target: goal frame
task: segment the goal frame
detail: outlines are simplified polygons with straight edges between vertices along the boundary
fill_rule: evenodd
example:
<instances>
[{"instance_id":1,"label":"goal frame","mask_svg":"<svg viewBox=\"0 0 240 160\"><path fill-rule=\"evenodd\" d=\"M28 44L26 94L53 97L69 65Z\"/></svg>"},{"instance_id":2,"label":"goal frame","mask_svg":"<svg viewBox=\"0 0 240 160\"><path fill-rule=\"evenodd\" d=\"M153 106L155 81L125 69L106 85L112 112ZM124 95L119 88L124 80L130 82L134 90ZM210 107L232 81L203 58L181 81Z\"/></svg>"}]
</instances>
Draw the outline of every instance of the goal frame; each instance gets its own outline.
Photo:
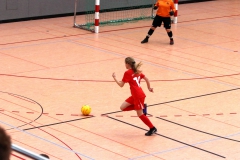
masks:
<instances>
[{"instance_id":1,"label":"goal frame","mask_svg":"<svg viewBox=\"0 0 240 160\"><path fill-rule=\"evenodd\" d=\"M89 31L97 33L99 33L99 22L100 12L99 14L100 8L100 0L95 0L95 14L94 29L89 30ZM73 27L83 29L87 29L83 27L86 25L84 24L77 24L76 20L77 12L77 8L78 0L75 0L74 11L74 18ZM174 0L174 4L176 11L174 14L174 19L173 17L172 23L177 23L178 6L178 0ZM152 8L152 12L151 15L153 19L155 17L154 12ZM155 4L157 0L153 0L153 7L154 5Z\"/></svg>"}]
</instances>

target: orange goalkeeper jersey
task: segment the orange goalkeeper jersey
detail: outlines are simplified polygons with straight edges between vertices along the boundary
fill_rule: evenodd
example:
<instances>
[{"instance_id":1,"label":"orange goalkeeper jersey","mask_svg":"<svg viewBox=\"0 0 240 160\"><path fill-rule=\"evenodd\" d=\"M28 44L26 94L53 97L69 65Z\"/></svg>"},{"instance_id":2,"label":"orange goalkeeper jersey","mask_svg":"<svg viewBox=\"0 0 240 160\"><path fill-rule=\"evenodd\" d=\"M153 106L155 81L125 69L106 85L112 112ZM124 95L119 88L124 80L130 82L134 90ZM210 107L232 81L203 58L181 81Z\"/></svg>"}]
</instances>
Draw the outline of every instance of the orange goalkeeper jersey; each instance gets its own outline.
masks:
<instances>
[{"instance_id":1,"label":"orange goalkeeper jersey","mask_svg":"<svg viewBox=\"0 0 240 160\"><path fill-rule=\"evenodd\" d=\"M158 7L156 15L157 14L158 16L165 17L170 17L169 11L170 12L172 9L175 13L176 10L174 6L174 4L172 0L158 0L156 4L154 5Z\"/></svg>"}]
</instances>

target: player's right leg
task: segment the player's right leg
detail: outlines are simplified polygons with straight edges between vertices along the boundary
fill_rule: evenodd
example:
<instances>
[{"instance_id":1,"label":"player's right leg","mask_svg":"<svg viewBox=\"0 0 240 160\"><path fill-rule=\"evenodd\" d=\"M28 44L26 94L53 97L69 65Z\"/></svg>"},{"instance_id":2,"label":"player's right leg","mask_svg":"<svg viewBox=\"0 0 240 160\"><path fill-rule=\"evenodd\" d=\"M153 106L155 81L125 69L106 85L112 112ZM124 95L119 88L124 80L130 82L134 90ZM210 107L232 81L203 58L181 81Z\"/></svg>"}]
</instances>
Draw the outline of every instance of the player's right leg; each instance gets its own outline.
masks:
<instances>
[{"instance_id":1,"label":"player's right leg","mask_svg":"<svg viewBox=\"0 0 240 160\"><path fill-rule=\"evenodd\" d=\"M122 105L120 107L121 110L124 111L129 111L134 110L134 106L133 103L134 105L134 100L132 96L128 98L122 103Z\"/></svg>"},{"instance_id":2,"label":"player's right leg","mask_svg":"<svg viewBox=\"0 0 240 160\"><path fill-rule=\"evenodd\" d=\"M149 127L149 131L146 133L145 134L146 136L150 136L155 133L157 132L157 130L153 125L147 116L144 115L142 110L140 109L141 110L136 110L138 117Z\"/></svg>"},{"instance_id":3,"label":"player's right leg","mask_svg":"<svg viewBox=\"0 0 240 160\"><path fill-rule=\"evenodd\" d=\"M157 17L156 15L153 21L152 26L149 30L147 35L143 41L140 42L142 43L147 43L149 38L153 33L158 26L160 27L162 22L162 18L161 17L157 15Z\"/></svg>"},{"instance_id":4,"label":"player's right leg","mask_svg":"<svg viewBox=\"0 0 240 160\"><path fill-rule=\"evenodd\" d=\"M134 106L131 104L125 101L124 101L120 107L121 110L123 111L127 111L134 110Z\"/></svg>"}]
</instances>

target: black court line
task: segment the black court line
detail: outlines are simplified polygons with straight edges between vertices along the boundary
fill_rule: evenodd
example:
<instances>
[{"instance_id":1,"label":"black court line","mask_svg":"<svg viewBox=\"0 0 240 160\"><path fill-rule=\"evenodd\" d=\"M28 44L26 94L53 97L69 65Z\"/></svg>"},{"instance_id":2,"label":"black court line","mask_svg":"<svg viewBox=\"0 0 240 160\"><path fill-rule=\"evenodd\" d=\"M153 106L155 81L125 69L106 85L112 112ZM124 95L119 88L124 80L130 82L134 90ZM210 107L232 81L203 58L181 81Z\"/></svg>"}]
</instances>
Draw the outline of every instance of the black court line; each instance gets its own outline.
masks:
<instances>
[{"instance_id":1,"label":"black court line","mask_svg":"<svg viewBox=\"0 0 240 160\"><path fill-rule=\"evenodd\" d=\"M169 139L174 141L188 146L194 148L208 153L222 158L227 158L223 156L212 152L198 147L194 146L178 140L165 136L157 133L155 133L156 135ZM109 116L107 116L108 118L121 122L134 127L137 128L141 129L142 130L149 131L145 129L129 123L119 120Z\"/></svg>"},{"instance_id":2,"label":"black court line","mask_svg":"<svg viewBox=\"0 0 240 160\"><path fill-rule=\"evenodd\" d=\"M148 107L158 105L170 103L181 101L192 99L202 97L211 95L218 94L226 92L234 91L235 90L239 90L240 88L235 88L233 89L227 90L215 92L210 93L196 96L184 98L170 101L160 103L149 105L148 106ZM114 111L116 112L111 112L102 114L102 116L104 116L110 114L122 112L124 111Z\"/></svg>"},{"instance_id":3,"label":"black court line","mask_svg":"<svg viewBox=\"0 0 240 160\"><path fill-rule=\"evenodd\" d=\"M240 88L235 88L233 89L232 89L221 91L211 93L195 96L186 98L178 99L179 100L174 100L166 102L159 103L150 105L147 107L158 105L170 103L180 101L191 99L202 97L211 95L218 94L226 92L234 91L235 90L239 90Z\"/></svg>"},{"instance_id":4,"label":"black court line","mask_svg":"<svg viewBox=\"0 0 240 160\"><path fill-rule=\"evenodd\" d=\"M240 142L239 140L232 139L224 137L214 134L213 134L203 131L189 127L175 122L171 121L158 117L155 117L164 121L165 121L178 125L189 129L197 131L203 133L217 137L232 141L239 142Z\"/></svg>"},{"instance_id":5,"label":"black court line","mask_svg":"<svg viewBox=\"0 0 240 160\"><path fill-rule=\"evenodd\" d=\"M25 126L32 123L36 121L42 116L43 112L43 106L42 108L41 104L34 100L24 96L12 93L1 91L0 92L0 93L4 93L17 96L21 97L33 102L38 105L41 109L41 112L39 116L33 120L29 122L25 122L25 124L18 126L16 127L19 128ZM16 128L9 128L11 129L5 129L7 130L11 130Z\"/></svg>"},{"instance_id":6,"label":"black court line","mask_svg":"<svg viewBox=\"0 0 240 160\"><path fill-rule=\"evenodd\" d=\"M55 125L62 124L69 122L77 121L90 118L95 117L93 116L89 116L91 117L81 118L75 119L66 121L58 122L59 123L54 123L46 125L39 126L25 129L23 129L24 131L29 130L40 128L45 127L51 126Z\"/></svg>"},{"instance_id":7,"label":"black court line","mask_svg":"<svg viewBox=\"0 0 240 160\"><path fill-rule=\"evenodd\" d=\"M220 155L206 150L200 148L186 143L184 142L182 142L178 140L165 136L157 133L155 133L155 134L168 139L175 141L182 144L186 145L190 147L192 147L199 150L212 154L216 156L218 156L222 158L227 158L225 157ZM142 129L143 130L148 131L148 130L137 126L123 121L116 119L112 117L108 116L108 118L121 122L127 124L136 128Z\"/></svg>"}]
</instances>

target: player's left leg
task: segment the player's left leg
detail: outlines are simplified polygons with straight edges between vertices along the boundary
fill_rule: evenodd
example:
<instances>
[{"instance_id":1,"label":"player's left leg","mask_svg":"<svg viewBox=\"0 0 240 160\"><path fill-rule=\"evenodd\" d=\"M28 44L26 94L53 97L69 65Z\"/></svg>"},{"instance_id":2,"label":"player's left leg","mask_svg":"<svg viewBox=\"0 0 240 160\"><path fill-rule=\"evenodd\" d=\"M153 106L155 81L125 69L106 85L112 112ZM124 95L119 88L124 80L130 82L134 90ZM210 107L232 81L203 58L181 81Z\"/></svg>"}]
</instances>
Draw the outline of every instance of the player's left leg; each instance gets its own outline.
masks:
<instances>
[{"instance_id":1,"label":"player's left leg","mask_svg":"<svg viewBox=\"0 0 240 160\"><path fill-rule=\"evenodd\" d=\"M165 19L164 17L164 26L168 35L170 39L170 45L173 45L174 43L172 30L171 32L171 18L170 17L166 17Z\"/></svg>"}]
</instances>

